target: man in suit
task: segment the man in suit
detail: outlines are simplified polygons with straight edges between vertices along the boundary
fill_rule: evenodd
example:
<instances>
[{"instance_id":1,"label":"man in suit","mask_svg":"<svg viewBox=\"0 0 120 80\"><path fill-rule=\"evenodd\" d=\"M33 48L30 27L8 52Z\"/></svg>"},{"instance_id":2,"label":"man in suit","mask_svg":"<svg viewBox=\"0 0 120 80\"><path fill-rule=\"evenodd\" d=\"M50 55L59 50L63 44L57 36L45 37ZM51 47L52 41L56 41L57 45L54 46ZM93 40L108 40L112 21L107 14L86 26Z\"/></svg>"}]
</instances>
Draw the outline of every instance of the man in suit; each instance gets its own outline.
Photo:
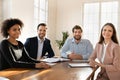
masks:
<instances>
[{"instance_id":1,"label":"man in suit","mask_svg":"<svg viewBox=\"0 0 120 80\"><path fill-rule=\"evenodd\" d=\"M49 58L54 56L54 53L50 43L50 40L46 38L45 39L46 32L46 28L47 30L46 25L45 23L41 23L37 26L37 30L38 36L37 36L30 38L27 39L24 45L25 45L25 47L28 52L28 53L30 56L31 57L35 59L39 60L44 57L48 57Z\"/></svg>"}]
</instances>

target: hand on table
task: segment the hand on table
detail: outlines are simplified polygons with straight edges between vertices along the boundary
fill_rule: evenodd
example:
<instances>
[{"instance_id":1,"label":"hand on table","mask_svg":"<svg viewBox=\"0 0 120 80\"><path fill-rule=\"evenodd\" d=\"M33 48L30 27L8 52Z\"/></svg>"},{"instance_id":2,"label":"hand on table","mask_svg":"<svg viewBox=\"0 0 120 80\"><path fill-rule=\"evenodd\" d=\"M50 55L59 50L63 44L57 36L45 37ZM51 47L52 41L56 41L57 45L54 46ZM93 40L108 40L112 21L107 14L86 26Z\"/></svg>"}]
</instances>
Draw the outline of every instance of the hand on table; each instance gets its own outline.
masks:
<instances>
[{"instance_id":1,"label":"hand on table","mask_svg":"<svg viewBox=\"0 0 120 80\"><path fill-rule=\"evenodd\" d=\"M103 67L104 69L105 65L104 64L96 62L95 60L90 60L90 63L89 63L92 67L96 67L94 66L97 65L100 67Z\"/></svg>"},{"instance_id":2,"label":"hand on table","mask_svg":"<svg viewBox=\"0 0 120 80\"><path fill-rule=\"evenodd\" d=\"M51 67L47 64L43 62L39 63L36 63L35 67L38 68L45 68L46 69Z\"/></svg>"},{"instance_id":3,"label":"hand on table","mask_svg":"<svg viewBox=\"0 0 120 80\"><path fill-rule=\"evenodd\" d=\"M77 54L73 53L72 53L68 55L68 58L73 60L77 59L75 60L82 60L83 59L82 55Z\"/></svg>"}]
</instances>

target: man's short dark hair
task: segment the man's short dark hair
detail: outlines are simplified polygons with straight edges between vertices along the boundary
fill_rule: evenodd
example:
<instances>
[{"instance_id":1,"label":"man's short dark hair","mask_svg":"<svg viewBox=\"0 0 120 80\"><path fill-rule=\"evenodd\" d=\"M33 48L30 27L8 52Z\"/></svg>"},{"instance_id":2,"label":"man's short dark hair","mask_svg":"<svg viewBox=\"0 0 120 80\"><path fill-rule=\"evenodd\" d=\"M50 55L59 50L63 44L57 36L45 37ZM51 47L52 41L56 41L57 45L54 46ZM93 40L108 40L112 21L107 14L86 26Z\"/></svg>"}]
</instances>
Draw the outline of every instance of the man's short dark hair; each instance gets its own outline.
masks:
<instances>
[{"instance_id":1,"label":"man's short dark hair","mask_svg":"<svg viewBox=\"0 0 120 80\"><path fill-rule=\"evenodd\" d=\"M44 23L40 23L39 25L38 23L37 29L41 26L46 26L46 24Z\"/></svg>"},{"instance_id":2,"label":"man's short dark hair","mask_svg":"<svg viewBox=\"0 0 120 80\"><path fill-rule=\"evenodd\" d=\"M74 33L74 29L80 29L82 33L82 31L83 31L81 27L79 25L75 25L72 30L73 34Z\"/></svg>"}]
</instances>

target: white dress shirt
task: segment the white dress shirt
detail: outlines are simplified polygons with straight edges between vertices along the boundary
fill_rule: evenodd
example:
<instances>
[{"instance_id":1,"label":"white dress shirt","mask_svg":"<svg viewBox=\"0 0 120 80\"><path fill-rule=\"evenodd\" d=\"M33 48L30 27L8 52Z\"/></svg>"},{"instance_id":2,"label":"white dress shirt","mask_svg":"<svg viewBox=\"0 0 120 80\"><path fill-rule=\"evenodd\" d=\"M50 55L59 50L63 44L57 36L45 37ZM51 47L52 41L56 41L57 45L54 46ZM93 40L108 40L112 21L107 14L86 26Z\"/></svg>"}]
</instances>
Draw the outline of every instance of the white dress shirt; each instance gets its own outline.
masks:
<instances>
[{"instance_id":1,"label":"white dress shirt","mask_svg":"<svg viewBox=\"0 0 120 80\"><path fill-rule=\"evenodd\" d=\"M108 45L108 44L103 43L103 47L102 52L103 54L101 60L102 64L104 61L105 56L106 52L106 49Z\"/></svg>"}]
</instances>

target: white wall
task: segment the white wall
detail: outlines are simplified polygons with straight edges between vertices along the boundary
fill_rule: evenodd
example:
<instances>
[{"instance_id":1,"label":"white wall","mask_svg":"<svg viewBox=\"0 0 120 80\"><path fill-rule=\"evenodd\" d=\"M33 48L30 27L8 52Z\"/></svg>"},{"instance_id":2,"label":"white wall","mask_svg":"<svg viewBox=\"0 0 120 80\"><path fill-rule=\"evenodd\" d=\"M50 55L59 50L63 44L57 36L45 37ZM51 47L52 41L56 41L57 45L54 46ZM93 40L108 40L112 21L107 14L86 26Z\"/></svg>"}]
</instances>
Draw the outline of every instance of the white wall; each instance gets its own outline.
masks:
<instances>
[{"instance_id":1,"label":"white wall","mask_svg":"<svg viewBox=\"0 0 120 80\"><path fill-rule=\"evenodd\" d=\"M11 0L2 0L3 6L2 4L2 9L3 13L2 11L3 16L3 20L5 20L7 18L11 17Z\"/></svg>"},{"instance_id":2,"label":"white wall","mask_svg":"<svg viewBox=\"0 0 120 80\"><path fill-rule=\"evenodd\" d=\"M2 0L0 0L0 23L2 19Z\"/></svg>"},{"instance_id":3,"label":"white wall","mask_svg":"<svg viewBox=\"0 0 120 80\"><path fill-rule=\"evenodd\" d=\"M69 31L70 34L70 38L72 36L71 29L72 29L74 25L78 24L79 25L83 28L84 27L83 24L83 11L82 13L83 9L83 3L86 2L90 2L105 1L116 1L114 0L57 0L57 14L56 18L57 18L56 24L56 28L57 34L56 39L60 39L62 34L60 33L63 31ZM119 29L118 30L119 33L120 27L120 23L118 23L118 26ZM119 8L119 12L120 14L120 10ZM119 18L120 19L120 16L118 16ZM117 0L119 1L120 1L120 0ZM120 20L119 20L118 22L120 21Z\"/></svg>"},{"instance_id":4,"label":"white wall","mask_svg":"<svg viewBox=\"0 0 120 80\"><path fill-rule=\"evenodd\" d=\"M34 0L12 0L11 11L11 17L15 18L13 17L18 18L22 20L24 24L24 29L23 27L22 33L20 37L20 41L21 39L24 43L26 41L24 40L28 37L33 36L36 34L32 33L34 29L33 30L34 26L33 27L34 21L33 22L34 15L33 17L34 13ZM25 36L22 36L23 35Z\"/></svg>"},{"instance_id":5,"label":"white wall","mask_svg":"<svg viewBox=\"0 0 120 80\"><path fill-rule=\"evenodd\" d=\"M60 33L63 31L69 31L70 35L72 31L71 31L73 27L73 26L77 24L77 25L81 25L82 27L82 4L81 0L73 0L75 1L71 0L57 0L57 24L55 25L57 25L56 29L57 33L56 36L57 34L56 38L59 39L60 39L62 34Z\"/></svg>"},{"instance_id":6,"label":"white wall","mask_svg":"<svg viewBox=\"0 0 120 80\"><path fill-rule=\"evenodd\" d=\"M81 25L82 28L82 0L57 0L57 8L56 23L56 31L55 35L56 35L54 40L61 40L62 38L62 32L64 31L68 31L70 35L69 37L72 37L72 30L73 26L77 24L77 25ZM56 51L56 54L57 52L59 56L60 55L60 51L59 51L58 47L54 47Z\"/></svg>"},{"instance_id":7,"label":"white wall","mask_svg":"<svg viewBox=\"0 0 120 80\"><path fill-rule=\"evenodd\" d=\"M21 39L23 43L27 37L35 35L32 33L32 30L34 30L33 27L34 29L33 24L33 18L34 10L33 12L34 6L33 8L34 4L34 0L3 0L2 5L3 3L2 9L3 7L2 15L3 13L3 17L2 21L8 18L18 18L23 21L24 25L21 36L20 37L20 41ZM22 36L23 35L25 36Z\"/></svg>"},{"instance_id":8,"label":"white wall","mask_svg":"<svg viewBox=\"0 0 120 80\"><path fill-rule=\"evenodd\" d=\"M48 24L47 35L47 39L48 37L51 41L52 47L57 57L59 54L59 50L57 46L56 45L55 38L56 40L56 23L57 15L56 14L57 10L56 12L57 8L56 6L57 4L56 5L57 0L48 0L48 4L49 2L48 7Z\"/></svg>"},{"instance_id":9,"label":"white wall","mask_svg":"<svg viewBox=\"0 0 120 80\"><path fill-rule=\"evenodd\" d=\"M120 17L119 15L118 17L118 28L117 30L119 42L120 45ZM119 14L120 16L120 0L119 1Z\"/></svg>"},{"instance_id":10,"label":"white wall","mask_svg":"<svg viewBox=\"0 0 120 80\"><path fill-rule=\"evenodd\" d=\"M4 10L2 9L3 8L2 6L4 5L2 4L2 0L0 0L0 26L1 26L1 23L3 19L3 11L2 10ZM0 32L0 41L4 38L2 36ZM2 28L0 27L0 28Z\"/></svg>"},{"instance_id":11,"label":"white wall","mask_svg":"<svg viewBox=\"0 0 120 80\"><path fill-rule=\"evenodd\" d=\"M24 43L26 39L26 38L34 36L35 36L37 35L32 32L36 32L36 26L32 26L34 25L34 19L33 21L34 15L34 0L3 0L3 4L2 2L3 6L3 11L0 12L3 12L3 17L2 21L8 18L18 18L23 21L24 25L21 36L20 35L20 40ZM56 50L58 51L58 49L54 49L54 45L56 48L55 40L56 34L55 36L56 30L56 0L48 0L48 24L47 36L51 41L52 46L55 52L56 53L57 53ZM0 36L1 37L0 40L4 39Z\"/></svg>"},{"instance_id":12,"label":"white wall","mask_svg":"<svg viewBox=\"0 0 120 80\"><path fill-rule=\"evenodd\" d=\"M70 37L72 37L72 30L73 26L77 24L81 26L83 29L84 25L83 27L83 20L82 22L83 18L83 14L82 10L83 12L83 7L82 7L84 2L90 2L105 1L116 1L114 0L57 0L57 14L56 19L57 17L56 24L56 38L54 38L59 40L63 37L62 36L61 32L64 31L68 31L70 33ZM117 33L120 34L120 28L119 24L120 26L119 20L120 22L120 16L118 16L119 19L118 24L118 28ZM118 35L118 38L120 38L120 35ZM119 8L119 12L120 14L120 10ZM118 0L119 2L120 2L120 0ZM120 7L120 3L119 4ZM119 41L120 43L120 40ZM59 50L58 51L59 53Z\"/></svg>"},{"instance_id":13,"label":"white wall","mask_svg":"<svg viewBox=\"0 0 120 80\"><path fill-rule=\"evenodd\" d=\"M83 16L82 12L83 6L82 8L83 2L99 1L101 0L48 0L48 25L47 36L51 41L52 46L56 54L59 55L60 53L60 52L57 45L56 44L55 40L59 40L62 39L62 31L68 31L70 35L71 38L72 36L72 31L73 26L77 24L82 26L83 24L83 20L82 22ZM31 36L35 36L36 35L31 32L35 31L36 27L37 26L33 26L34 21L33 20L33 12L34 8L33 6L34 0L0 0L0 1L4 1L3 8L3 19L5 19L11 17L16 17L20 19L24 22L24 27L22 33L21 37L20 37L23 42L24 42L26 38ZM119 27L118 31L120 34L120 26L117 27ZM2 39L0 35L0 40ZM106 0L104 1L108 1L110 0ZM119 18L120 20L120 16L118 16ZM22 36L23 34L25 37ZM119 26L120 24L120 23L118 24ZM119 12L120 14L120 9ZM0 10L2 10L1 8ZM0 13L1 15L1 11Z\"/></svg>"}]
</instances>

